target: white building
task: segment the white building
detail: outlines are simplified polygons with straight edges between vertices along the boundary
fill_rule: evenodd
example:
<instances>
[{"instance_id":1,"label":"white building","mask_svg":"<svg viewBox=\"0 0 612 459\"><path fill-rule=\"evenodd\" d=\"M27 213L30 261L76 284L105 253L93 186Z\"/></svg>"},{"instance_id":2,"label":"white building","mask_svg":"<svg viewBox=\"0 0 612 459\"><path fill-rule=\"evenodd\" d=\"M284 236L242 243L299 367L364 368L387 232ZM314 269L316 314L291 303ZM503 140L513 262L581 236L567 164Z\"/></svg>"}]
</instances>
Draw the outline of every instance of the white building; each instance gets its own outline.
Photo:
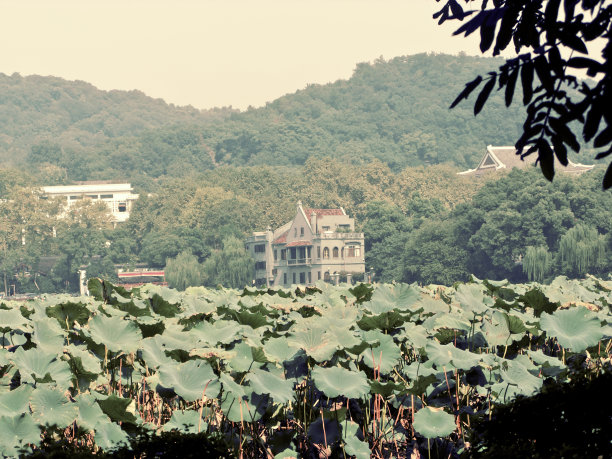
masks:
<instances>
[{"instance_id":1,"label":"white building","mask_svg":"<svg viewBox=\"0 0 612 459\"><path fill-rule=\"evenodd\" d=\"M107 205L115 223L124 222L129 218L129 214L132 208L134 201L138 199L138 194L132 193L133 189L129 183L114 183L106 181L93 181L89 182L82 182L72 185L50 186L42 187L44 194L50 198L54 198L65 199L67 208L84 199L89 199L93 201L102 201Z\"/></svg>"}]
</instances>

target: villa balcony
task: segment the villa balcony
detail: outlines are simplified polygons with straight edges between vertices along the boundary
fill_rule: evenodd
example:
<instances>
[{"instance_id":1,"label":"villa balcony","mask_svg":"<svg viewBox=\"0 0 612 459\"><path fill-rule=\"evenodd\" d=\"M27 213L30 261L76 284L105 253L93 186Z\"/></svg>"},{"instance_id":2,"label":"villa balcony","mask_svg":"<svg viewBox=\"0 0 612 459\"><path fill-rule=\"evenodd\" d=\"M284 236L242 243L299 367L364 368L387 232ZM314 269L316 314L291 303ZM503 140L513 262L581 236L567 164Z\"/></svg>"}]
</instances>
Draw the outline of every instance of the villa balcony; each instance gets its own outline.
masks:
<instances>
[{"instance_id":1,"label":"villa balcony","mask_svg":"<svg viewBox=\"0 0 612 459\"><path fill-rule=\"evenodd\" d=\"M315 238L326 239L364 239L364 233L348 232L327 232L321 233L316 235Z\"/></svg>"}]
</instances>

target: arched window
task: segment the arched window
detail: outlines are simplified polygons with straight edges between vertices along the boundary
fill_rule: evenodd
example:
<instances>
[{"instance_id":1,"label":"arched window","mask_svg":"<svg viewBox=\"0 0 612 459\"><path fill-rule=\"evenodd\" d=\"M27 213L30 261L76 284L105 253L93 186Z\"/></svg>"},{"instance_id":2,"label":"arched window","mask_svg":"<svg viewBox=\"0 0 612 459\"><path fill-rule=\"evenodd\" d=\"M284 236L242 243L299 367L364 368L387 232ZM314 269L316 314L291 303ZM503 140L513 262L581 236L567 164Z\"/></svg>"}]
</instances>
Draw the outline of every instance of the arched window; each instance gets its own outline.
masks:
<instances>
[{"instance_id":1,"label":"arched window","mask_svg":"<svg viewBox=\"0 0 612 459\"><path fill-rule=\"evenodd\" d=\"M325 259L329 259L330 254L329 252L329 248L325 247L323 250L323 258Z\"/></svg>"},{"instance_id":2,"label":"arched window","mask_svg":"<svg viewBox=\"0 0 612 459\"><path fill-rule=\"evenodd\" d=\"M336 247L334 247L333 250L333 258L338 258L339 252L338 248Z\"/></svg>"}]
</instances>

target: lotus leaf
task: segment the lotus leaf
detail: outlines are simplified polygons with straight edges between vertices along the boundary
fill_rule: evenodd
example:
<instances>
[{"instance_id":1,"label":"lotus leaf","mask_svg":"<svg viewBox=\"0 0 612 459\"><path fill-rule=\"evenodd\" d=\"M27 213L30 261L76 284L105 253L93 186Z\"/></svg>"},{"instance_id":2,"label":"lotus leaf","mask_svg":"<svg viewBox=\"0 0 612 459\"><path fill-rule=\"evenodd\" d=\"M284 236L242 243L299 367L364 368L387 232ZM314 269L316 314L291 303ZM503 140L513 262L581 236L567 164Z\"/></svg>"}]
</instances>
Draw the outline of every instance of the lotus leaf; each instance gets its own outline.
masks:
<instances>
[{"instance_id":1,"label":"lotus leaf","mask_svg":"<svg viewBox=\"0 0 612 459\"><path fill-rule=\"evenodd\" d=\"M367 441L362 441L359 437L360 431L359 426L357 423L350 421L350 422L342 424L342 439L345 444L344 448L347 453L356 457L356 459L368 459L372 455Z\"/></svg>"},{"instance_id":2,"label":"lotus leaf","mask_svg":"<svg viewBox=\"0 0 612 459\"><path fill-rule=\"evenodd\" d=\"M425 348L430 338L427 332L423 326L420 326L410 322L404 323L401 329L401 333L394 335L394 339L401 343L405 343L411 346L416 349Z\"/></svg>"},{"instance_id":3,"label":"lotus leaf","mask_svg":"<svg viewBox=\"0 0 612 459\"><path fill-rule=\"evenodd\" d=\"M282 364L284 362L292 359L295 355L297 351L296 349L289 346L289 342L287 338L283 336L278 338L271 338L264 343L263 350L267 358L271 361L277 362Z\"/></svg>"},{"instance_id":4,"label":"lotus leaf","mask_svg":"<svg viewBox=\"0 0 612 459\"><path fill-rule=\"evenodd\" d=\"M54 353L50 353L35 349L30 349L26 351L20 346L13 354L12 360L19 370L22 378L25 382L33 382L32 377L40 379L44 379L46 375L52 371L52 362L56 360L57 355Z\"/></svg>"},{"instance_id":5,"label":"lotus leaf","mask_svg":"<svg viewBox=\"0 0 612 459\"><path fill-rule=\"evenodd\" d=\"M11 416L0 415L0 454L7 457L18 457L21 450L30 444L36 446L41 443L40 428L29 414L24 413Z\"/></svg>"},{"instance_id":6,"label":"lotus leaf","mask_svg":"<svg viewBox=\"0 0 612 459\"><path fill-rule=\"evenodd\" d=\"M146 338L141 341L140 346L142 353L142 357L144 361L149 368L158 368L162 365L174 362L174 360L168 357L162 344L161 336L157 335L150 338Z\"/></svg>"},{"instance_id":7,"label":"lotus leaf","mask_svg":"<svg viewBox=\"0 0 612 459\"><path fill-rule=\"evenodd\" d=\"M89 321L89 337L97 344L106 346L107 349L113 352L133 352L137 350L139 343L142 338L140 330L135 323L124 319L120 317L108 317L98 314Z\"/></svg>"},{"instance_id":8,"label":"lotus leaf","mask_svg":"<svg viewBox=\"0 0 612 459\"><path fill-rule=\"evenodd\" d=\"M327 334L331 339L337 349L349 349L362 344L362 340L352 331L346 327L338 327L330 324Z\"/></svg>"},{"instance_id":9,"label":"lotus leaf","mask_svg":"<svg viewBox=\"0 0 612 459\"><path fill-rule=\"evenodd\" d=\"M8 391L0 394L0 413L6 416L14 416L25 412L29 410L28 405L31 394L33 390L32 386L28 385L22 385L12 391Z\"/></svg>"},{"instance_id":10,"label":"lotus leaf","mask_svg":"<svg viewBox=\"0 0 612 459\"><path fill-rule=\"evenodd\" d=\"M31 329L29 322L21 313L19 309L14 308L9 310L0 309L0 333L6 333L15 330L30 331Z\"/></svg>"},{"instance_id":11,"label":"lotus leaf","mask_svg":"<svg viewBox=\"0 0 612 459\"><path fill-rule=\"evenodd\" d=\"M269 399L267 395L263 395L252 392L248 387L244 386L245 392L244 397L239 394L225 392L222 398L221 405L221 409L227 418L233 422L256 422L262 417L268 407Z\"/></svg>"},{"instance_id":12,"label":"lotus leaf","mask_svg":"<svg viewBox=\"0 0 612 459\"><path fill-rule=\"evenodd\" d=\"M320 328L314 328L308 330L295 332L294 334L288 336L289 345L294 347L303 349L306 353L316 361L319 362L330 360L333 355L336 351L336 347L333 338Z\"/></svg>"},{"instance_id":13,"label":"lotus leaf","mask_svg":"<svg viewBox=\"0 0 612 459\"><path fill-rule=\"evenodd\" d=\"M407 388L402 384L397 384L391 381L385 383L375 380L369 380L370 388L370 393L375 394L379 394L386 398L390 397L392 395L397 391L401 391Z\"/></svg>"},{"instance_id":14,"label":"lotus leaf","mask_svg":"<svg viewBox=\"0 0 612 459\"><path fill-rule=\"evenodd\" d=\"M118 425L112 422L101 422L96 426L95 437L96 445L106 451L111 451L129 445L129 437Z\"/></svg>"},{"instance_id":15,"label":"lotus leaf","mask_svg":"<svg viewBox=\"0 0 612 459\"><path fill-rule=\"evenodd\" d=\"M201 419L199 411L195 410L184 411L174 410L170 419L164 426L163 430L166 431L176 430L182 433L191 434L195 434L206 429L208 424Z\"/></svg>"},{"instance_id":16,"label":"lotus leaf","mask_svg":"<svg viewBox=\"0 0 612 459\"><path fill-rule=\"evenodd\" d=\"M37 348L50 353L60 353L64 346L65 337L65 332L59 325L57 321L51 318L42 318L33 322L33 326L34 332L32 336L32 341L37 344Z\"/></svg>"},{"instance_id":17,"label":"lotus leaf","mask_svg":"<svg viewBox=\"0 0 612 459\"><path fill-rule=\"evenodd\" d=\"M494 304L494 300L490 297L485 295L483 291L483 286L478 284L461 284L457 289L455 296L455 300L459 303L462 309L475 315L480 315L487 311L488 307Z\"/></svg>"},{"instance_id":18,"label":"lotus leaf","mask_svg":"<svg viewBox=\"0 0 612 459\"><path fill-rule=\"evenodd\" d=\"M84 348L72 344L66 347L67 353L71 356L78 374L85 374L98 375L101 370L102 361Z\"/></svg>"},{"instance_id":19,"label":"lotus leaf","mask_svg":"<svg viewBox=\"0 0 612 459\"><path fill-rule=\"evenodd\" d=\"M364 372L358 370L358 372L347 370L341 367L336 367L324 368L317 365L313 369L311 373L316 387L328 397L332 398L342 396L349 398L360 398L368 393L370 389L367 378Z\"/></svg>"},{"instance_id":20,"label":"lotus leaf","mask_svg":"<svg viewBox=\"0 0 612 459\"><path fill-rule=\"evenodd\" d=\"M502 367L499 371L503 381L503 383L511 384L517 387L514 390L523 395L530 396L537 392L542 386L543 380L531 374L524 366L517 362L513 361L508 361L508 368L506 369Z\"/></svg>"},{"instance_id":21,"label":"lotus leaf","mask_svg":"<svg viewBox=\"0 0 612 459\"><path fill-rule=\"evenodd\" d=\"M274 459L296 459L298 458L298 454L295 450L291 449L285 449L279 453L274 456Z\"/></svg>"},{"instance_id":22,"label":"lotus leaf","mask_svg":"<svg viewBox=\"0 0 612 459\"><path fill-rule=\"evenodd\" d=\"M78 417L78 410L76 404L68 402L63 393L57 390L39 387L33 393L30 400L34 418L42 425L55 426L62 429L71 424Z\"/></svg>"},{"instance_id":23,"label":"lotus leaf","mask_svg":"<svg viewBox=\"0 0 612 459\"><path fill-rule=\"evenodd\" d=\"M194 315L201 314L207 315L213 313L215 309L214 305L205 298L192 295L185 295L182 300L182 304L185 311L185 317L190 317Z\"/></svg>"},{"instance_id":24,"label":"lotus leaf","mask_svg":"<svg viewBox=\"0 0 612 459\"><path fill-rule=\"evenodd\" d=\"M415 286L403 284L397 284L395 285L382 285L375 289L371 301L361 304L364 308L370 311L374 314L378 314L390 311L395 309L401 311L411 310L411 308L417 301L421 299L421 293Z\"/></svg>"},{"instance_id":25,"label":"lotus leaf","mask_svg":"<svg viewBox=\"0 0 612 459\"><path fill-rule=\"evenodd\" d=\"M459 315L452 315L447 312L443 312L437 313L425 320L422 325L425 330L429 331L433 331L445 328L463 331L471 331L471 326L470 322L461 316L461 311L458 311Z\"/></svg>"},{"instance_id":26,"label":"lotus leaf","mask_svg":"<svg viewBox=\"0 0 612 459\"><path fill-rule=\"evenodd\" d=\"M446 303L440 299L435 299L428 296L424 296L414 305L413 309L423 309L423 314L427 314L448 313L450 310L450 306Z\"/></svg>"},{"instance_id":27,"label":"lotus leaf","mask_svg":"<svg viewBox=\"0 0 612 459\"><path fill-rule=\"evenodd\" d=\"M413 426L416 432L427 438L445 437L451 434L456 428L454 416L446 412L441 408L425 407L415 413Z\"/></svg>"},{"instance_id":28,"label":"lotus leaf","mask_svg":"<svg viewBox=\"0 0 612 459\"><path fill-rule=\"evenodd\" d=\"M479 356L468 351L459 349L451 343L450 344L442 345L437 342L432 340L426 345L426 352L430 362L435 365L438 370L442 369L444 367L451 367L463 370L468 370L477 365L480 360Z\"/></svg>"},{"instance_id":29,"label":"lotus leaf","mask_svg":"<svg viewBox=\"0 0 612 459\"><path fill-rule=\"evenodd\" d=\"M294 399L293 382L286 380L281 372L276 373L259 369L254 369L246 375L246 379L255 392L259 394L269 394L272 399L277 403L286 403Z\"/></svg>"},{"instance_id":30,"label":"lotus leaf","mask_svg":"<svg viewBox=\"0 0 612 459\"><path fill-rule=\"evenodd\" d=\"M380 343L366 349L360 355L366 365L371 368L375 368L383 374L389 373L398 362L401 356L401 350L394 342L393 338L376 330L363 333L365 340L370 341L374 339Z\"/></svg>"},{"instance_id":31,"label":"lotus leaf","mask_svg":"<svg viewBox=\"0 0 612 459\"><path fill-rule=\"evenodd\" d=\"M191 329L189 333L194 335L198 339L200 343L205 343L211 346L215 346L219 343L224 344L228 344L240 338L238 334L241 329L239 325L235 322L226 320L218 320L218 321L211 323L204 321Z\"/></svg>"},{"instance_id":32,"label":"lotus leaf","mask_svg":"<svg viewBox=\"0 0 612 459\"><path fill-rule=\"evenodd\" d=\"M232 369L239 372L246 372L253 368L260 368L262 362L257 362L266 356L261 352L251 347L246 342L242 342L235 345L232 350L235 354L228 362Z\"/></svg>"},{"instance_id":33,"label":"lotus leaf","mask_svg":"<svg viewBox=\"0 0 612 459\"><path fill-rule=\"evenodd\" d=\"M203 397L205 388L207 397L214 398L218 396L220 389L220 385L218 379L209 363L203 360L190 360L186 362L178 365L168 364L164 365L159 368L159 384L166 388L172 388L174 392L188 402L199 400Z\"/></svg>"},{"instance_id":34,"label":"lotus leaf","mask_svg":"<svg viewBox=\"0 0 612 459\"><path fill-rule=\"evenodd\" d=\"M47 316L56 319L62 327L71 328L74 322L76 322L81 325L86 324L90 316L90 311L86 305L79 303L70 302L74 299L71 297L67 297L71 300L64 302L59 302L53 306L47 307L46 312Z\"/></svg>"},{"instance_id":35,"label":"lotus leaf","mask_svg":"<svg viewBox=\"0 0 612 459\"><path fill-rule=\"evenodd\" d=\"M79 426L88 431L92 431L95 430L97 425L103 423L110 423L110 419L101 409L95 398L89 394L81 394L77 399L78 414L77 423Z\"/></svg>"},{"instance_id":36,"label":"lotus leaf","mask_svg":"<svg viewBox=\"0 0 612 459\"><path fill-rule=\"evenodd\" d=\"M97 398L97 402L104 413L114 422L123 422L131 424L137 424L137 419L135 415L135 404L134 400L127 398L119 397L113 394L107 397L94 393L93 395Z\"/></svg>"},{"instance_id":37,"label":"lotus leaf","mask_svg":"<svg viewBox=\"0 0 612 459\"><path fill-rule=\"evenodd\" d=\"M551 316L551 314L543 313L540 319L540 326L549 336L557 338L560 345L574 352L581 352L588 348L597 344L603 335L601 324L597 317L585 308L579 307L574 307L569 309L555 311Z\"/></svg>"}]
</instances>

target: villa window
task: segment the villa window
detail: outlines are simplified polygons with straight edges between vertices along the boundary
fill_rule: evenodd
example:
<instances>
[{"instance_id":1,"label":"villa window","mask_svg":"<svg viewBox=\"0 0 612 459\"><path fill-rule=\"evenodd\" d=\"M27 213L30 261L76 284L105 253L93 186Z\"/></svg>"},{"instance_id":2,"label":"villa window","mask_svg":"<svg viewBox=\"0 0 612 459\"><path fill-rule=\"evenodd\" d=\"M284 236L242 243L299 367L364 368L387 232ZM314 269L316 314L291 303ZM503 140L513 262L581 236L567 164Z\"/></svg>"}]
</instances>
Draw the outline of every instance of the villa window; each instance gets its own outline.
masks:
<instances>
[{"instance_id":1,"label":"villa window","mask_svg":"<svg viewBox=\"0 0 612 459\"><path fill-rule=\"evenodd\" d=\"M323 258L325 259L329 259L330 255L329 250L329 248L325 247L323 250Z\"/></svg>"},{"instance_id":2,"label":"villa window","mask_svg":"<svg viewBox=\"0 0 612 459\"><path fill-rule=\"evenodd\" d=\"M321 247L319 246L317 246L317 258L320 259L321 257Z\"/></svg>"},{"instance_id":3,"label":"villa window","mask_svg":"<svg viewBox=\"0 0 612 459\"><path fill-rule=\"evenodd\" d=\"M292 280L293 284L296 284L296 273L294 273L296 272L292 273Z\"/></svg>"},{"instance_id":4,"label":"villa window","mask_svg":"<svg viewBox=\"0 0 612 459\"><path fill-rule=\"evenodd\" d=\"M277 251L275 248L274 253L274 261L277 261Z\"/></svg>"},{"instance_id":5,"label":"villa window","mask_svg":"<svg viewBox=\"0 0 612 459\"><path fill-rule=\"evenodd\" d=\"M305 272L300 272L300 277L299 275L300 280L300 284L305 284L305 278L306 280Z\"/></svg>"},{"instance_id":6,"label":"villa window","mask_svg":"<svg viewBox=\"0 0 612 459\"><path fill-rule=\"evenodd\" d=\"M283 273L283 284L286 285L287 283L287 273Z\"/></svg>"},{"instance_id":7,"label":"villa window","mask_svg":"<svg viewBox=\"0 0 612 459\"><path fill-rule=\"evenodd\" d=\"M286 249L282 249L281 252L281 260L286 260Z\"/></svg>"},{"instance_id":8,"label":"villa window","mask_svg":"<svg viewBox=\"0 0 612 459\"><path fill-rule=\"evenodd\" d=\"M334 247L333 250L333 258L338 258L339 255L339 251L337 247Z\"/></svg>"},{"instance_id":9,"label":"villa window","mask_svg":"<svg viewBox=\"0 0 612 459\"><path fill-rule=\"evenodd\" d=\"M254 252L257 253L265 253L265 244L259 244L254 246Z\"/></svg>"},{"instance_id":10,"label":"villa window","mask_svg":"<svg viewBox=\"0 0 612 459\"><path fill-rule=\"evenodd\" d=\"M304 227L301 227L300 230L300 236L304 236Z\"/></svg>"}]
</instances>

